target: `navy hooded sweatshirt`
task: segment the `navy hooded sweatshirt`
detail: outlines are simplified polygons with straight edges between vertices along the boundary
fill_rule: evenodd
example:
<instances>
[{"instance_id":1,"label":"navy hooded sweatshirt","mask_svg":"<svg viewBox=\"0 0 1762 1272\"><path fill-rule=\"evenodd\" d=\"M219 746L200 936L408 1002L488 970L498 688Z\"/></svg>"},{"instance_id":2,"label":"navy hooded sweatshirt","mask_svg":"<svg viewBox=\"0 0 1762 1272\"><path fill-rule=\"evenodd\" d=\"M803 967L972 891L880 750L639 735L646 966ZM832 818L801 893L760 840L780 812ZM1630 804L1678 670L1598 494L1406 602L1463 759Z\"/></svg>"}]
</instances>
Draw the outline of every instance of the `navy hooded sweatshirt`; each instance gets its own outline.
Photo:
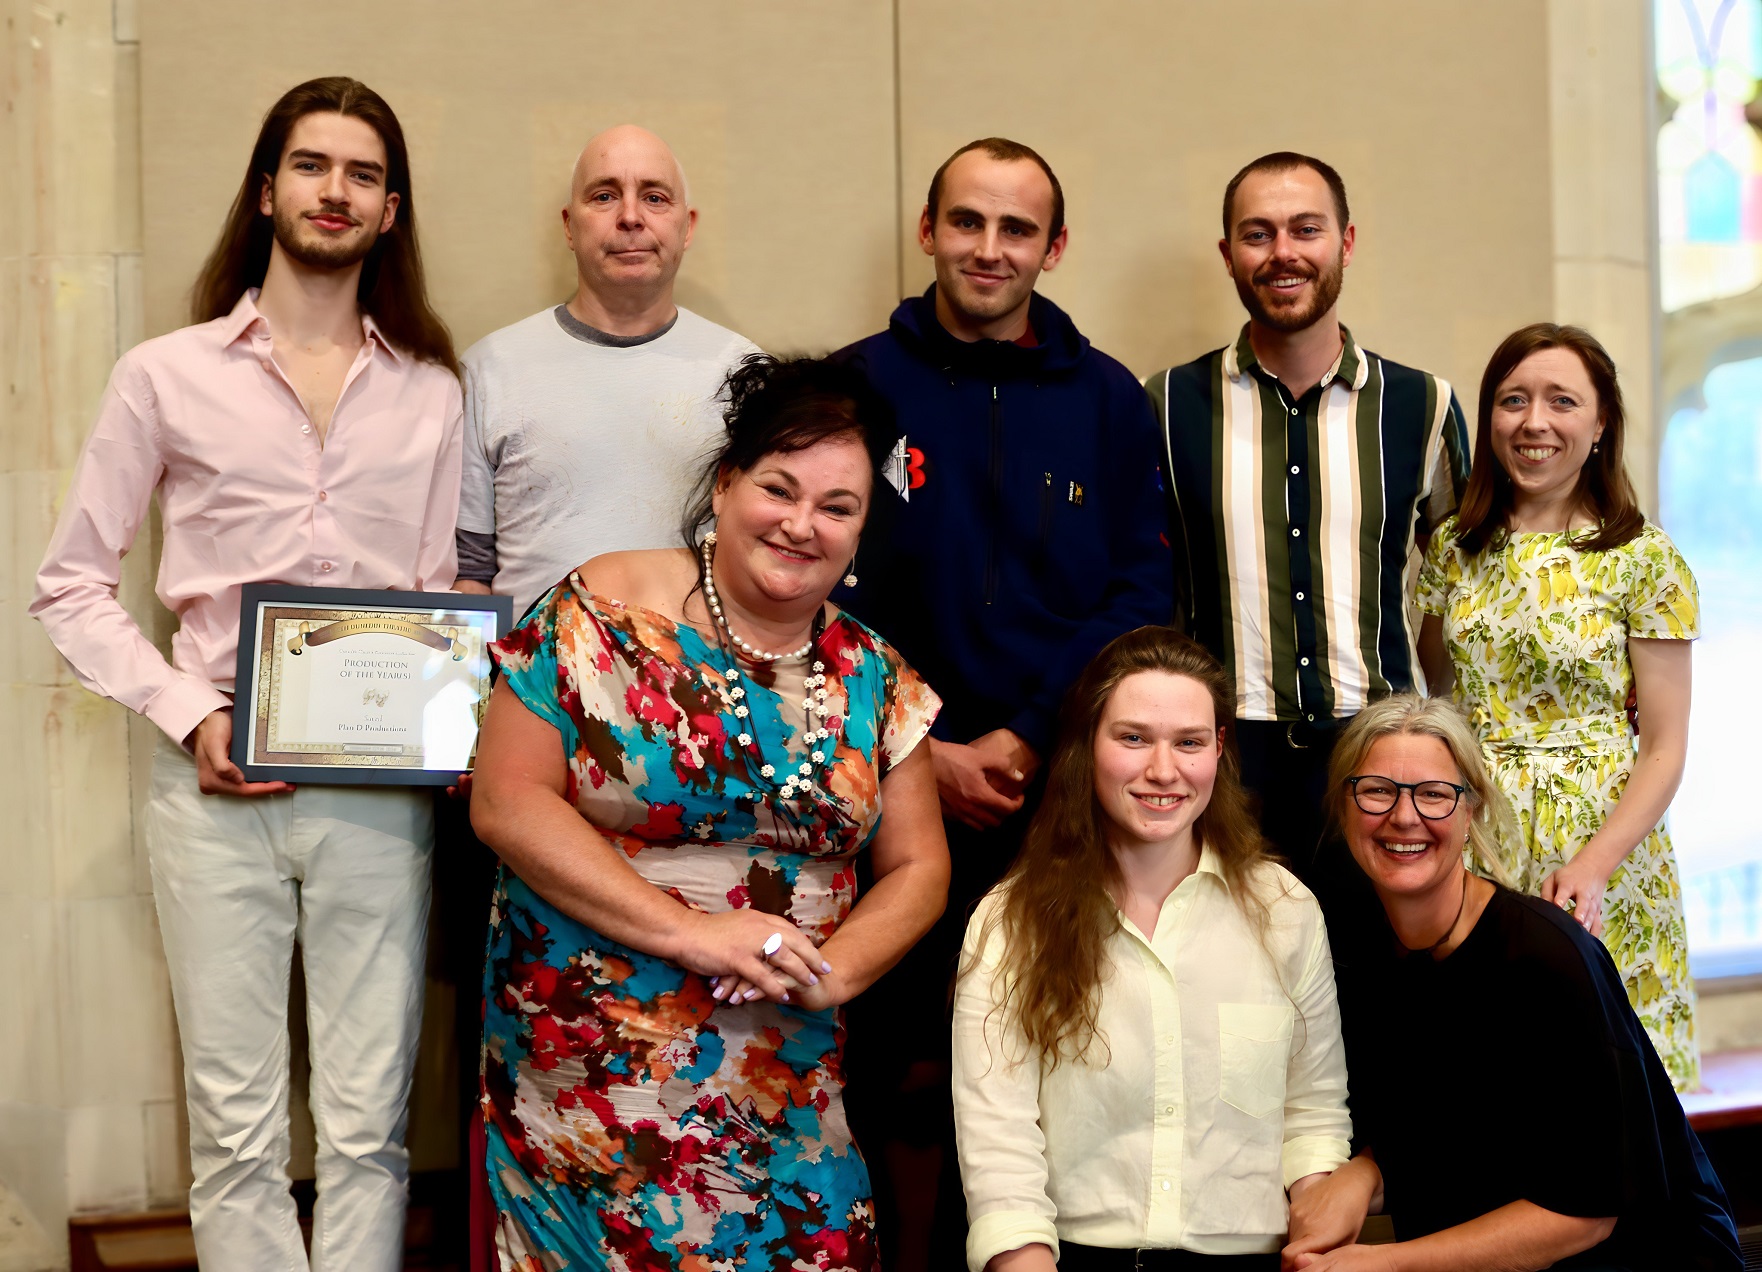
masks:
<instances>
[{"instance_id":1,"label":"navy hooded sweatshirt","mask_svg":"<svg viewBox=\"0 0 1762 1272\"><path fill-rule=\"evenodd\" d=\"M903 458L896 476L902 491L886 488L858 555L859 586L839 602L891 641L945 701L933 734L960 743L1006 726L1049 759L1062 695L1097 651L1113 638L1140 625L1170 622L1172 573L1157 427L1146 392L1125 366L1091 347L1062 310L1036 293L1028 311L1034 347L989 340L964 342L947 333L935 316L934 287L896 308L887 330L850 346L838 355L861 367L897 412Z\"/></svg>"}]
</instances>

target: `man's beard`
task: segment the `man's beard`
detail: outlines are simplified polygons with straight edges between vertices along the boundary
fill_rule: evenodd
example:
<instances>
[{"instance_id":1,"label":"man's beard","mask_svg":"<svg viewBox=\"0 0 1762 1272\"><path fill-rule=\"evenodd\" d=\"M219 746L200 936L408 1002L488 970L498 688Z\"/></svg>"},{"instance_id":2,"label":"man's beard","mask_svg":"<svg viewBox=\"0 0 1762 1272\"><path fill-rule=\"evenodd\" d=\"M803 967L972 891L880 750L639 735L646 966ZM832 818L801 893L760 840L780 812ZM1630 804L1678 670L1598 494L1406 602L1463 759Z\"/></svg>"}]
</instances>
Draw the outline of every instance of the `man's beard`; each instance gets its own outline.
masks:
<instances>
[{"instance_id":1,"label":"man's beard","mask_svg":"<svg viewBox=\"0 0 1762 1272\"><path fill-rule=\"evenodd\" d=\"M348 268L360 262L372 251L379 237L378 229L370 227L366 233L343 240L315 239L302 235L303 215L277 207L273 217L274 238L284 252L297 263L312 269L339 270Z\"/></svg>"},{"instance_id":2,"label":"man's beard","mask_svg":"<svg viewBox=\"0 0 1762 1272\"><path fill-rule=\"evenodd\" d=\"M1333 308L1337 301L1343 285L1343 252L1327 267L1312 276L1314 283L1310 304L1299 308L1289 308L1273 311L1264 305L1251 280L1235 279L1236 286L1241 303L1257 323L1283 333L1293 333L1307 329ZM1287 268L1269 266L1262 269L1259 274L1266 279L1288 275L1292 272Z\"/></svg>"}]
</instances>

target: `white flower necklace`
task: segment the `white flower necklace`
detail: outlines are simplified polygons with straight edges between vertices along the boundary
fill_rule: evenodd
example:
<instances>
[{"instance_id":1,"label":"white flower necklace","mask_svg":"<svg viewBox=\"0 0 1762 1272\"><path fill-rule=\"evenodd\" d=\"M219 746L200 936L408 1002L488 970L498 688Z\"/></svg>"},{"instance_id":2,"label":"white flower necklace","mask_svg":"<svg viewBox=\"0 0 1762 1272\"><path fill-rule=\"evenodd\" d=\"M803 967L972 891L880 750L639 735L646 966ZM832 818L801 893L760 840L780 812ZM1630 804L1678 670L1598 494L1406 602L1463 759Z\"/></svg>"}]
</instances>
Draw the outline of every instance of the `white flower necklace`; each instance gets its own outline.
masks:
<instances>
[{"instance_id":1,"label":"white flower necklace","mask_svg":"<svg viewBox=\"0 0 1762 1272\"><path fill-rule=\"evenodd\" d=\"M753 733L746 731L750 713L737 662L739 653L753 661L767 664L807 656L824 633L823 610L817 612L808 641L795 650L780 654L757 650L735 634L726 617L713 579L713 553L717 535L712 530L701 544L702 586L716 628L718 644L730 663L717 677L705 677L715 687L742 727L736 739L750 768L753 760L759 760L757 775L776 785L780 797L793 800L799 792L804 795L813 788L816 771L825 765L829 748L825 745L834 733L827 721L824 663L815 659L808 675L803 678L804 739L809 748L809 758L793 768L778 784L774 765L765 761Z\"/></svg>"}]
</instances>

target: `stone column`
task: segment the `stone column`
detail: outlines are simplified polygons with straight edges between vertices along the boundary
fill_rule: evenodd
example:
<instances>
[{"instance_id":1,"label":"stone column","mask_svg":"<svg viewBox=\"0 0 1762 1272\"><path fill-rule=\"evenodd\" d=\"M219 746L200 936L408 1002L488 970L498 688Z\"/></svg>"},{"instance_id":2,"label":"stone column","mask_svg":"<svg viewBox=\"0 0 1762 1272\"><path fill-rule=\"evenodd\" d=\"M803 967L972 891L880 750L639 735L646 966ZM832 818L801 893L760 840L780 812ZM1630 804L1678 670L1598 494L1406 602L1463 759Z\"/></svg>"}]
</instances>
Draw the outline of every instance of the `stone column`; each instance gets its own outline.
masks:
<instances>
[{"instance_id":1,"label":"stone column","mask_svg":"<svg viewBox=\"0 0 1762 1272\"><path fill-rule=\"evenodd\" d=\"M1550 129L1552 149L1555 321L1585 326L1606 346L1619 369L1628 416L1627 463L1645 511L1657 515L1657 463L1663 428L1658 399L1660 324L1657 290L1656 173L1651 3L1647 0L1549 0ZM1463 402L1470 411L1478 385L1469 387Z\"/></svg>"},{"instance_id":2,"label":"stone column","mask_svg":"<svg viewBox=\"0 0 1762 1272\"><path fill-rule=\"evenodd\" d=\"M81 689L27 613L35 574L79 450L116 355L140 338L139 63L133 0L0 0L4 118L0 120L0 369L0 667L0 814L5 823L0 869L0 1016L7 1023L0 1063L0 1266L9 1270L66 1267L66 1219L72 1212L181 1204L187 1181L178 1058L170 997L136 816L153 731L126 711ZM148 529L125 565L124 599L156 639L168 628L150 593L155 543Z\"/></svg>"}]
</instances>

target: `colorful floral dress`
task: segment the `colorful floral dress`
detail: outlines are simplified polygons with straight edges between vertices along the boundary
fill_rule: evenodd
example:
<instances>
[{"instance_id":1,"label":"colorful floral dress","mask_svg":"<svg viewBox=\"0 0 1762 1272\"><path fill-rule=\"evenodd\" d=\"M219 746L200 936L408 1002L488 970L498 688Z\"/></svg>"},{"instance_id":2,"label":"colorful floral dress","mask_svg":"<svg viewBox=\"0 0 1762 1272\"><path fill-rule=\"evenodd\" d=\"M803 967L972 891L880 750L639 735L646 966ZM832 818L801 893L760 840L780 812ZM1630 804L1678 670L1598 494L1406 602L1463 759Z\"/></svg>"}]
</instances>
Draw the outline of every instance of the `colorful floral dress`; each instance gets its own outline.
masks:
<instances>
[{"instance_id":1,"label":"colorful floral dress","mask_svg":"<svg viewBox=\"0 0 1762 1272\"><path fill-rule=\"evenodd\" d=\"M1455 676L1454 698L1467 709L1494 775L1515 809L1523 842L1505 846L1511 886L1536 895L1545 876L1571 860L1607 818L1620 797L1636 763L1635 740L1625 709L1633 679L1628 638L1693 639L1699 635L1697 586L1688 566L1664 532L1651 524L1624 546L1601 552L1580 551L1561 533L1512 533L1473 556L1460 547L1454 517L1442 524L1429 546L1418 586L1421 611L1440 616ZM1700 1084L1694 1026L1695 996L1689 970L1681 891L1671 843L1662 820L1611 875L1603 906L1603 941L1623 976L1628 996L1679 1091Z\"/></svg>"},{"instance_id":2,"label":"colorful floral dress","mask_svg":"<svg viewBox=\"0 0 1762 1272\"><path fill-rule=\"evenodd\" d=\"M757 1001L736 1007L714 1001L708 979L609 939L560 912L504 867L492 908L486 984L482 1097L499 1262L504 1272L816 1269L878 1270L869 1176L844 1121L841 1012ZM830 937L855 902L855 855L872 839L881 818L880 781L923 738L941 704L925 684L877 635L842 614L829 625L813 655L824 666L829 741L807 743L802 698L807 658L744 672L731 696L727 657L706 637L655 612L586 594L574 578L550 593L496 649L506 682L529 709L558 729L567 758L567 797L646 880L683 904L708 912L754 907L793 923L819 943ZM825 764L811 790L784 801L739 751L743 732L778 771L821 749Z\"/></svg>"}]
</instances>

